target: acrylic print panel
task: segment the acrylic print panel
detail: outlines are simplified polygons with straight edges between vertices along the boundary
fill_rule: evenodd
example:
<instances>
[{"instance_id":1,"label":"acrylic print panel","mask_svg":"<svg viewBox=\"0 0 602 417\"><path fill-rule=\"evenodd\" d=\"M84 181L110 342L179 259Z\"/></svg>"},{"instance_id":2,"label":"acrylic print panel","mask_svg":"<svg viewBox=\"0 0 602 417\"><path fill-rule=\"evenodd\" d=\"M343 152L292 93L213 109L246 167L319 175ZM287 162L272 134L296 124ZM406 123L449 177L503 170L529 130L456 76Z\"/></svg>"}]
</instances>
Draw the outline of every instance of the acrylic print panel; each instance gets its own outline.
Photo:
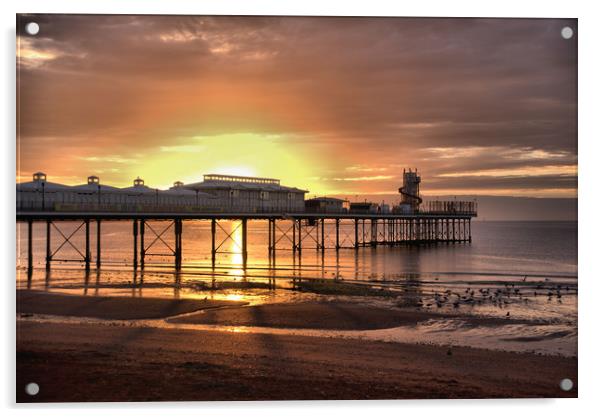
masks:
<instances>
[{"instance_id":1,"label":"acrylic print panel","mask_svg":"<svg viewBox=\"0 0 602 417\"><path fill-rule=\"evenodd\" d=\"M577 154L576 143L577 21L573 19L487 19L84 15L17 15L17 102L18 106L16 388L18 402L272 400L577 397Z\"/></svg>"}]
</instances>

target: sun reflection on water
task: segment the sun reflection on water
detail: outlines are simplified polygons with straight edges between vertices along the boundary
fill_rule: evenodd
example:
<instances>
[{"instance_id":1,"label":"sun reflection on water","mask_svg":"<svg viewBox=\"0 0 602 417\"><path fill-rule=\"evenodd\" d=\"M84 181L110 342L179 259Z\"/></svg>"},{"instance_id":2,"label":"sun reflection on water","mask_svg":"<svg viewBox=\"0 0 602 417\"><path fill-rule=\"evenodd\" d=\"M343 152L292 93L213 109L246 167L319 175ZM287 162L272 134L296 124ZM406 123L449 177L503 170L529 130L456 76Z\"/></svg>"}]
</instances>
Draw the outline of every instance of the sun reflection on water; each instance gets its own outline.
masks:
<instances>
[{"instance_id":1,"label":"sun reflection on water","mask_svg":"<svg viewBox=\"0 0 602 417\"><path fill-rule=\"evenodd\" d=\"M235 294L229 293L231 294L227 294L224 298L225 300L234 301L240 301L245 299L245 296L242 294Z\"/></svg>"},{"instance_id":2,"label":"sun reflection on water","mask_svg":"<svg viewBox=\"0 0 602 417\"><path fill-rule=\"evenodd\" d=\"M233 268L230 272L233 277L244 279L245 274L242 251L243 241L242 225L238 222L231 221L230 224L231 239L230 240L229 251L231 255L231 266L234 267L240 266L240 268Z\"/></svg>"}]
</instances>

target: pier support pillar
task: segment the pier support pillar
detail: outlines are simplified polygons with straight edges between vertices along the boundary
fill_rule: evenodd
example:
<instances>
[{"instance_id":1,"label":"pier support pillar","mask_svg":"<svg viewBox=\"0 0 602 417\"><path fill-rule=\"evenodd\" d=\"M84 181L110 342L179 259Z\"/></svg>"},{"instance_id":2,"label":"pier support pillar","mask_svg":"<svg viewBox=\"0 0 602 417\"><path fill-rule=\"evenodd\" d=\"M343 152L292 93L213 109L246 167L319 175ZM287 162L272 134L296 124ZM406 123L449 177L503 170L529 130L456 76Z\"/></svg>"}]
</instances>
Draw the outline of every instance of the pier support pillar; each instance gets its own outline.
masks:
<instances>
[{"instance_id":1,"label":"pier support pillar","mask_svg":"<svg viewBox=\"0 0 602 417\"><path fill-rule=\"evenodd\" d=\"M138 220L134 218L133 223L133 267L134 271L136 271L138 267Z\"/></svg>"},{"instance_id":2,"label":"pier support pillar","mask_svg":"<svg viewBox=\"0 0 602 417\"><path fill-rule=\"evenodd\" d=\"M434 219L429 219L429 239L431 243L435 241L434 230L435 230L434 225Z\"/></svg>"},{"instance_id":3,"label":"pier support pillar","mask_svg":"<svg viewBox=\"0 0 602 417\"><path fill-rule=\"evenodd\" d=\"M179 271L179 258L180 254L179 243L179 226L178 221L179 220L175 219L173 220L174 226L174 266L176 271Z\"/></svg>"},{"instance_id":4,"label":"pier support pillar","mask_svg":"<svg viewBox=\"0 0 602 417\"><path fill-rule=\"evenodd\" d=\"M416 243L419 243L421 239L421 220L419 219L414 219L414 239Z\"/></svg>"},{"instance_id":5,"label":"pier support pillar","mask_svg":"<svg viewBox=\"0 0 602 417\"><path fill-rule=\"evenodd\" d=\"M141 218L140 223L140 231L139 229L140 237L140 269L143 270L145 265L145 244L144 240L145 230L145 220Z\"/></svg>"},{"instance_id":6,"label":"pier support pillar","mask_svg":"<svg viewBox=\"0 0 602 417\"><path fill-rule=\"evenodd\" d=\"M32 239L33 235L33 222L30 218L27 223L29 225L27 226L28 232L28 265L27 272L29 277L31 277L33 273L33 243Z\"/></svg>"},{"instance_id":7,"label":"pier support pillar","mask_svg":"<svg viewBox=\"0 0 602 417\"><path fill-rule=\"evenodd\" d=\"M472 242L471 224L471 219L468 220L469 237L469 242Z\"/></svg>"},{"instance_id":8,"label":"pier support pillar","mask_svg":"<svg viewBox=\"0 0 602 417\"><path fill-rule=\"evenodd\" d=\"M84 258L85 264L85 268L86 272L90 271L91 252L90 249L90 222L89 218L84 220L85 226L85 254Z\"/></svg>"},{"instance_id":9,"label":"pier support pillar","mask_svg":"<svg viewBox=\"0 0 602 417\"><path fill-rule=\"evenodd\" d=\"M271 259L272 249L272 219L268 219L268 254L270 259Z\"/></svg>"},{"instance_id":10,"label":"pier support pillar","mask_svg":"<svg viewBox=\"0 0 602 417\"><path fill-rule=\"evenodd\" d=\"M245 267L246 269L247 263L247 259L248 255L247 248L247 220L248 219L244 218L240 221L242 221L242 255L243 267Z\"/></svg>"},{"instance_id":11,"label":"pier support pillar","mask_svg":"<svg viewBox=\"0 0 602 417\"><path fill-rule=\"evenodd\" d=\"M359 249L358 232L358 221L357 217L354 221L354 246L355 250L357 250Z\"/></svg>"},{"instance_id":12,"label":"pier support pillar","mask_svg":"<svg viewBox=\"0 0 602 417\"><path fill-rule=\"evenodd\" d=\"M182 265L183 258L182 253L183 243L182 245L183 226L183 222L180 218L178 221L179 229L178 243L179 251L179 269L181 269Z\"/></svg>"},{"instance_id":13,"label":"pier support pillar","mask_svg":"<svg viewBox=\"0 0 602 417\"><path fill-rule=\"evenodd\" d=\"M276 218L272 219L272 257L275 264L276 254L276 224L277 220L275 219Z\"/></svg>"},{"instance_id":14,"label":"pier support pillar","mask_svg":"<svg viewBox=\"0 0 602 417\"><path fill-rule=\"evenodd\" d=\"M211 256L212 268L215 268L216 256L216 219L212 219L211 222Z\"/></svg>"},{"instance_id":15,"label":"pier support pillar","mask_svg":"<svg viewBox=\"0 0 602 417\"><path fill-rule=\"evenodd\" d=\"M96 245L96 268L100 270L101 264L101 219L97 219L96 222L96 236L97 240Z\"/></svg>"},{"instance_id":16,"label":"pier support pillar","mask_svg":"<svg viewBox=\"0 0 602 417\"><path fill-rule=\"evenodd\" d=\"M48 271L50 270L51 256L51 230L50 232L51 226L51 220L47 219L46 224L46 270Z\"/></svg>"},{"instance_id":17,"label":"pier support pillar","mask_svg":"<svg viewBox=\"0 0 602 417\"><path fill-rule=\"evenodd\" d=\"M445 243L449 243L450 238L449 235L449 219L445 219Z\"/></svg>"},{"instance_id":18,"label":"pier support pillar","mask_svg":"<svg viewBox=\"0 0 602 417\"><path fill-rule=\"evenodd\" d=\"M321 237L320 244L322 252L324 252L325 248L325 220L323 217L321 220Z\"/></svg>"},{"instance_id":19,"label":"pier support pillar","mask_svg":"<svg viewBox=\"0 0 602 417\"><path fill-rule=\"evenodd\" d=\"M320 251L321 244L320 235L320 231L322 222L320 221L323 219L315 219L315 237L316 247L316 251Z\"/></svg>"},{"instance_id":20,"label":"pier support pillar","mask_svg":"<svg viewBox=\"0 0 602 417\"><path fill-rule=\"evenodd\" d=\"M297 229L297 253L298 251L300 256L303 244L303 239L301 219L296 219L295 222Z\"/></svg>"},{"instance_id":21,"label":"pier support pillar","mask_svg":"<svg viewBox=\"0 0 602 417\"><path fill-rule=\"evenodd\" d=\"M292 248L293 254L295 253L297 249L296 234L297 223L296 219L292 219Z\"/></svg>"},{"instance_id":22,"label":"pier support pillar","mask_svg":"<svg viewBox=\"0 0 602 417\"><path fill-rule=\"evenodd\" d=\"M174 258L175 256L175 267L176 271L180 271L182 263L182 219L174 219L175 249Z\"/></svg>"},{"instance_id":23,"label":"pier support pillar","mask_svg":"<svg viewBox=\"0 0 602 417\"><path fill-rule=\"evenodd\" d=\"M337 218L335 221L336 237L336 247L335 245L336 251L339 251L340 247L340 219Z\"/></svg>"}]
</instances>

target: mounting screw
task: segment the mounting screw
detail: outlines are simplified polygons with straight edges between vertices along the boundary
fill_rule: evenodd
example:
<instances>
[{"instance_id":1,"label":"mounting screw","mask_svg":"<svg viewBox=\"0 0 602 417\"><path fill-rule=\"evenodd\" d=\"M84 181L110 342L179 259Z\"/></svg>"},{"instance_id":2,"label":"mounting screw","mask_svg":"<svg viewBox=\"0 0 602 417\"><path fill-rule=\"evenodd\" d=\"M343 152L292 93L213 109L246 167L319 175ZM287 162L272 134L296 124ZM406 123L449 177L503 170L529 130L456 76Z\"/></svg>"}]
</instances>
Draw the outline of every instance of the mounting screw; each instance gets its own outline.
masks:
<instances>
[{"instance_id":1,"label":"mounting screw","mask_svg":"<svg viewBox=\"0 0 602 417\"><path fill-rule=\"evenodd\" d=\"M25 27L25 31L30 35L34 36L38 34L40 29L39 24L38 24L35 22L28 22Z\"/></svg>"},{"instance_id":2,"label":"mounting screw","mask_svg":"<svg viewBox=\"0 0 602 417\"><path fill-rule=\"evenodd\" d=\"M35 383L31 382L33 383L28 383L25 388L25 391L28 395L33 396L37 395L39 393L40 389L39 385L36 383Z\"/></svg>"},{"instance_id":3,"label":"mounting screw","mask_svg":"<svg viewBox=\"0 0 602 417\"><path fill-rule=\"evenodd\" d=\"M573 383L571 379L567 378L560 380L560 388L564 391L570 391L573 387Z\"/></svg>"}]
</instances>

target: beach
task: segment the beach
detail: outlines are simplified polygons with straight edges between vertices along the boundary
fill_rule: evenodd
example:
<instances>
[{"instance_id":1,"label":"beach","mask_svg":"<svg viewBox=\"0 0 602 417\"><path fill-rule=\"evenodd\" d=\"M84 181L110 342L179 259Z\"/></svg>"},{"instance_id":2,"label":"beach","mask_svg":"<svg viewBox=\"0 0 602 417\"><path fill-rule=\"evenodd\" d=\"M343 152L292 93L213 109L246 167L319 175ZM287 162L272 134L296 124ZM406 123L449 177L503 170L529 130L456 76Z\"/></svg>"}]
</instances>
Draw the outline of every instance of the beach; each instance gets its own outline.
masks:
<instances>
[{"instance_id":1,"label":"beach","mask_svg":"<svg viewBox=\"0 0 602 417\"><path fill-rule=\"evenodd\" d=\"M365 399L577 397L577 385L568 393L559 388L560 379L569 378L577 383L577 359L572 357L432 344L388 342L348 338L245 332L245 325L285 328L296 324L306 311L329 312L321 321L316 315L308 317L306 324L324 328L332 327L335 321L345 328L370 328L382 322L383 311L374 308L335 302L324 305L317 304L242 306L237 304L214 306L201 299L195 307L198 311L189 312L190 300L170 300L170 309L187 313L155 321L156 325L136 325L136 320L127 319L115 320L90 319L103 310L101 302L127 306L129 310L157 312L157 299L75 296L26 291L18 296L17 327L17 388L36 381L41 389L34 398L17 389L17 402L159 401ZM428 319L444 319L444 313L401 311L393 312L387 325L410 326ZM217 322L242 326L212 330L169 327L169 321L188 323ZM484 326L496 326L496 320L481 319ZM48 315L47 306L52 306L52 317ZM57 298L64 307L62 312L58 307Z\"/></svg>"}]
</instances>

